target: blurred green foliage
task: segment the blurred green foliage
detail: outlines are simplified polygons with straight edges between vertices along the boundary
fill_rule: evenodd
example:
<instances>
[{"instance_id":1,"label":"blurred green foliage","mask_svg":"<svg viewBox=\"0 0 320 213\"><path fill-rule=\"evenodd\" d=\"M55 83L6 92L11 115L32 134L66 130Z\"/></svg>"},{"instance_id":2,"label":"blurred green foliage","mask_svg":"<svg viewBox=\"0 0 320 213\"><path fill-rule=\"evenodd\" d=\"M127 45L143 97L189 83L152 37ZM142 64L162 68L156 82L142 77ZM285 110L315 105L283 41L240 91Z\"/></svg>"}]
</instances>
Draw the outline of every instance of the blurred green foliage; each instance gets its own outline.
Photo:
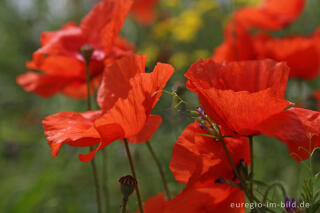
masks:
<instances>
[{"instance_id":1,"label":"blurred green foliage","mask_svg":"<svg viewBox=\"0 0 320 213\"><path fill-rule=\"evenodd\" d=\"M96 211L95 194L90 165L79 161L77 154L88 153L87 149L64 147L56 159L52 158L50 150L44 137L41 122L45 116L62 111L85 111L86 105L84 101L75 101L60 95L47 99L26 92L16 84L15 77L26 71L25 62L30 59L33 52L39 47L40 33L44 31L55 30L70 20L79 22L97 0L66 0L60 1L38 0L0 0L0 145L0 212L20 213L51 212L66 212L71 213L92 212ZM175 66L176 72L166 89L170 90L185 82L183 74L191 64L201 57L210 57L213 49L223 41L223 28L226 21L235 9L251 1L239 0L162 0L158 8L158 21L150 27L143 27L128 18L121 33L137 46L137 52L149 54L148 66L152 68L157 61L169 62ZM304 162L298 164L289 157L286 145L270 138L260 136L255 138L256 178L270 182L278 180L284 183L290 197L295 197L300 193L305 178L309 176L308 170ZM165 170L171 192L175 194L181 191L183 184L177 184L168 168L172 152L172 146L185 127L191 120L187 114L172 109L172 98L164 94L153 113L163 115L163 124L151 142ZM119 178L130 173L122 143L116 142L106 148L108 161L108 176L107 183L110 192L109 197L112 212L118 212L121 202L120 187L118 183ZM145 144L132 146L139 179L144 199L163 190L157 169ZM299 20L288 28L276 33L277 36L285 36L293 33L310 34L320 25L320 2L316 0L308 0L303 14ZM319 80L309 82L290 81L288 92L289 99L293 101L304 99L308 100L308 108L315 109L317 105L309 98L314 89L320 88ZM197 99L195 95L185 90L181 95L191 102L197 104ZM129 212L138 209L133 197L129 202ZM97 159L100 169L102 157L99 153ZM303 92L297 89L303 83Z\"/></svg>"}]
</instances>

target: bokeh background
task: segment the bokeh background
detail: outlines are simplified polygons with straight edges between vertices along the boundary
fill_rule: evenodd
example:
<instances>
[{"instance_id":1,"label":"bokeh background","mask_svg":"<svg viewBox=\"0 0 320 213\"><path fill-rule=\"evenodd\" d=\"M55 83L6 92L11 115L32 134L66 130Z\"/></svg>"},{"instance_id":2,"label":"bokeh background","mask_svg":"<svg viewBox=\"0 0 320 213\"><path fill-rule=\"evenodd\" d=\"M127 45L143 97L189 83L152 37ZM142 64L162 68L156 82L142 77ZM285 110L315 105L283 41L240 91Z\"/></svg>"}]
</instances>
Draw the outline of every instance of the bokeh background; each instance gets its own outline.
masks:
<instances>
[{"instance_id":1,"label":"bokeh background","mask_svg":"<svg viewBox=\"0 0 320 213\"><path fill-rule=\"evenodd\" d=\"M65 145L56 159L52 157L43 133L41 122L45 116L62 111L86 111L86 101L71 100L61 95L46 99L24 91L16 84L15 77L26 71L25 62L31 59L31 55L40 45L40 32L55 30L70 20L79 22L98 0L0 0L0 212L11 213L26 213L44 212L49 213L64 212L73 213L96 212L95 194L90 164L78 161L78 154L89 152L84 148L71 148ZM256 0L160 0L157 9L157 20L150 27L143 27L128 17L121 34L136 45L137 53L144 53L148 55L148 67L152 68L157 61L167 62L173 65L176 71L166 90L176 89L183 98L197 105L197 97L183 88L185 81L183 75L191 64L200 58L207 58L211 56L213 49L223 41L223 27L234 10L244 5L255 5L262 1ZM270 182L277 180L282 181L286 187L290 196L295 197L299 195L304 179L310 175L306 161L299 164L289 157L286 146L274 139L259 136L255 138L256 178ZM164 94L153 113L162 115L163 122L159 130L150 141L165 170L171 192L175 194L181 191L184 186L175 181L169 169L169 164L174 143L186 125L192 121L182 105L178 111L173 109L175 101L168 95ZM108 178L104 180L109 188L109 204L112 212L118 212L122 200L118 180L121 176L131 174L122 143L118 141L107 147ZM134 155L138 176L144 199L163 190L156 166L145 144L131 146ZM309 35L320 25L320 0L307 0L307 5L301 17L293 25L277 32L275 36L286 36L292 34ZM317 109L316 103L312 98L312 92L316 89L320 89L320 81L304 82L290 80L287 91L288 99L294 102L302 101L308 109ZM130 212L137 210L134 196L129 203ZM102 156L99 152L97 160L101 169Z\"/></svg>"}]
</instances>

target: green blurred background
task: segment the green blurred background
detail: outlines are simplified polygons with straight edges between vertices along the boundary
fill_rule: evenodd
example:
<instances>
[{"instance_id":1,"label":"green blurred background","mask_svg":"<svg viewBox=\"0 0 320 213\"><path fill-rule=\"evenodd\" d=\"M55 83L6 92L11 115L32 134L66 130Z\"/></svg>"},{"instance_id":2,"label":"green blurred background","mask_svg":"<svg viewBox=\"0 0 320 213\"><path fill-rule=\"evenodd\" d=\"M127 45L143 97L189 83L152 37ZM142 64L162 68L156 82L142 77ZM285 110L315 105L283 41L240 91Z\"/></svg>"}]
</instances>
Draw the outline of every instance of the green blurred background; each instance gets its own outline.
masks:
<instances>
[{"instance_id":1,"label":"green blurred background","mask_svg":"<svg viewBox=\"0 0 320 213\"><path fill-rule=\"evenodd\" d=\"M78 153L88 153L87 148L76 148L64 146L56 160L51 156L49 147L44 136L41 121L45 116L62 111L85 111L86 105L84 101L71 100L61 95L46 99L24 91L15 82L16 75L26 72L25 61L30 60L33 52L39 47L40 33L44 31L56 30L65 23L72 20L79 22L98 0L0 0L0 212L26 213L33 212L66 212L71 213L96 212L95 194L90 164L78 161ZM167 89L170 90L178 87L182 97L197 105L197 97L180 87L185 81L183 75L191 64L200 58L210 57L213 49L223 41L223 26L234 10L246 4L254 5L262 1L256 0L161 0L157 8L158 18L154 24L148 27L141 26L128 17L121 34L136 45L138 53L148 54L148 66L153 68L156 61L171 63L176 69L176 73L169 83ZM286 145L268 137L256 137L256 178L270 181L281 180L287 188L290 196L296 196L300 193L304 178L309 176L306 163L298 164L288 156ZM169 164L174 143L186 125L192 121L182 106L179 113L172 109L172 98L164 94L153 113L162 115L164 121L159 130L150 141L165 170L171 192L175 194L181 191L184 186L175 181L169 169ZM118 180L121 176L131 174L122 142L115 142L106 148L108 161L108 176L106 180L109 190L110 212L118 212L122 200ZM144 199L163 190L157 169L145 144L131 146ZM281 36L292 34L311 34L320 24L320 0L308 0L303 14L296 23L274 35ZM316 109L315 101L310 98L312 91L320 87L320 82L315 80L311 82L303 82L303 91L299 90L301 82L291 81L288 87L288 99L294 102L304 100L309 109ZM135 199L133 196L129 203L130 212L137 210ZM96 157L101 169L102 156L100 152Z\"/></svg>"}]
</instances>

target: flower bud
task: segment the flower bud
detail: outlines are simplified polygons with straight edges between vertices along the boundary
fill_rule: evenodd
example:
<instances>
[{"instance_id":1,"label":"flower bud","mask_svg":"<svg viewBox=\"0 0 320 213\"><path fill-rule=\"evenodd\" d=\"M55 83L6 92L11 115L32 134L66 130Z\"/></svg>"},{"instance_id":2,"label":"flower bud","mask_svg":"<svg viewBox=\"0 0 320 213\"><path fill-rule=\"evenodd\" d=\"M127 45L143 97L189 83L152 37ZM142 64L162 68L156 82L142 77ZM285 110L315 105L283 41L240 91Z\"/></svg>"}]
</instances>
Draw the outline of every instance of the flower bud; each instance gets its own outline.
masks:
<instances>
[{"instance_id":1,"label":"flower bud","mask_svg":"<svg viewBox=\"0 0 320 213\"><path fill-rule=\"evenodd\" d=\"M123 195L124 199L128 199L128 198L134 191L137 185L137 181L133 176L129 175L125 176L124 176L119 179L119 183L121 184L121 191Z\"/></svg>"},{"instance_id":2,"label":"flower bud","mask_svg":"<svg viewBox=\"0 0 320 213\"><path fill-rule=\"evenodd\" d=\"M87 64L88 63L89 63L94 50L90 45L86 44L84 45L80 48L80 50L81 54L84 58Z\"/></svg>"},{"instance_id":3,"label":"flower bud","mask_svg":"<svg viewBox=\"0 0 320 213\"><path fill-rule=\"evenodd\" d=\"M237 170L239 174L241 179L243 180L247 180L249 177L248 171L248 167L244 160L245 159L240 159L240 160L237 166Z\"/></svg>"}]
</instances>

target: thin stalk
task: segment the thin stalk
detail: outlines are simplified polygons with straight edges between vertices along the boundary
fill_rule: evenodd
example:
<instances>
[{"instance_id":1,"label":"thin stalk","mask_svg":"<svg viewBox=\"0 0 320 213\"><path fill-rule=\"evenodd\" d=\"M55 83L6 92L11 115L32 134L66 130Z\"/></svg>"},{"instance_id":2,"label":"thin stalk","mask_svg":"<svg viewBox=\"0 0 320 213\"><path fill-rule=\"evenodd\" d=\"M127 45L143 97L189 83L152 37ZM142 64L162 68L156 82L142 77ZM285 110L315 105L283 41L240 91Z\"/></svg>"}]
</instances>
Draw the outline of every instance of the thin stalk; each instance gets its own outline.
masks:
<instances>
[{"instance_id":1,"label":"thin stalk","mask_svg":"<svg viewBox=\"0 0 320 213\"><path fill-rule=\"evenodd\" d=\"M123 202L121 208L122 206L122 213L126 213L126 208L128 200L129 199L123 198Z\"/></svg>"},{"instance_id":2,"label":"thin stalk","mask_svg":"<svg viewBox=\"0 0 320 213\"><path fill-rule=\"evenodd\" d=\"M99 182L97 169L94 157L90 162L91 164L92 169L92 173L95 185L96 192L96 196L98 211L98 213L102 213L102 204L101 199L100 186ZM86 63L86 74L87 86L88 90L87 91L87 107L90 112L91 109L91 105L90 86L90 70L89 63ZM94 149L91 147L90 148L89 146L90 152Z\"/></svg>"},{"instance_id":3,"label":"thin stalk","mask_svg":"<svg viewBox=\"0 0 320 213\"><path fill-rule=\"evenodd\" d=\"M87 91L87 108L89 111L93 108L91 106L91 102L90 87L91 87L90 82L91 78L90 80L90 68L89 63L86 63L86 75Z\"/></svg>"},{"instance_id":4,"label":"thin stalk","mask_svg":"<svg viewBox=\"0 0 320 213\"><path fill-rule=\"evenodd\" d=\"M283 193L283 197L286 198L287 198L286 190L285 190L284 186L280 183L274 183L270 185L266 190L264 195L262 203L263 202L264 204L267 200L269 194L272 188L279 187L282 193Z\"/></svg>"},{"instance_id":5,"label":"thin stalk","mask_svg":"<svg viewBox=\"0 0 320 213\"><path fill-rule=\"evenodd\" d=\"M125 147L129 162L131 171L133 176L136 180L138 180L136 174L135 167L133 161L133 160L129 147L128 141L125 139L124 138L124 143ZM140 209L140 213L143 213L142 196L141 198L140 190L138 184L139 186L139 181L136 186L136 193L138 201L139 209Z\"/></svg>"},{"instance_id":6,"label":"thin stalk","mask_svg":"<svg viewBox=\"0 0 320 213\"><path fill-rule=\"evenodd\" d=\"M168 185L166 180L164 172L160 162L153 149L149 141L147 141L146 144L158 168L163 184L166 194L168 199L171 200L171 195L169 191Z\"/></svg>"},{"instance_id":7,"label":"thin stalk","mask_svg":"<svg viewBox=\"0 0 320 213\"><path fill-rule=\"evenodd\" d=\"M91 164L93 175L96 191L96 196L98 209L98 213L102 213L102 204L101 199L100 186L98 178L97 170L96 165L94 157L90 162ZM92 149L94 148L90 147L90 151L94 150Z\"/></svg>"},{"instance_id":8,"label":"thin stalk","mask_svg":"<svg viewBox=\"0 0 320 213\"><path fill-rule=\"evenodd\" d=\"M250 157L251 161L250 168L250 179L253 180L254 176L254 149L253 140L253 136L248 136L249 140L250 152ZM253 194L253 183L251 180L250 185L250 192L252 196Z\"/></svg>"},{"instance_id":9,"label":"thin stalk","mask_svg":"<svg viewBox=\"0 0 320 213\"><path fill-rule=\"evenodd\" d=\"M110 208L110 201L109 192L107 186L108 179L107 170L107 151L108 150L104 149L102 151L103 158L102 163L102 186L104 194L104 199L106 203L105 204L105 211L106 213L109 212Z\"/></svg>"}]
</instances>

